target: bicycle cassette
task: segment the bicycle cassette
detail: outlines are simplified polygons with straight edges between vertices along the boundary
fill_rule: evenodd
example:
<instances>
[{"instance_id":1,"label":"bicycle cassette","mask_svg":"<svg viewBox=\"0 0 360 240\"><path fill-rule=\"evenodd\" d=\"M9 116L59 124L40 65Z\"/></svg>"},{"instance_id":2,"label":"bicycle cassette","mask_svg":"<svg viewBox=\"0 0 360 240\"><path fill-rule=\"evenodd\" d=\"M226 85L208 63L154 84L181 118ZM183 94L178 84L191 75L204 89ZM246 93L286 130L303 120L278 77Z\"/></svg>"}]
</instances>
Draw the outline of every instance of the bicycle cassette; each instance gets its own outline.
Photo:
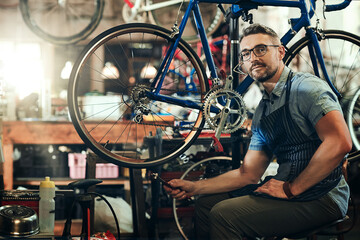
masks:
<instances>
[{"instance_id":1,"label":"bicycle cassette","mask_svg":"<svg viewBox=\"0 0 360 240\"><path fill-rule=\"evenodd\" d=\"M150 101L146 95L146 92L149 91L148 86L141 84L134 86L131 92L130 98L134 104L138 105L139 104L146 104L150 102Z\"/></svg>"},{"instance_id":2,"label":"bicycle cassette","mask_svg":"<svg viewBox=\"0 0 360 240\"><path fill-rule=\"evenodd\" d=\"M246 107L241 95L237 92L233 90L229 89L215 89L207 94L204 102L203 109L204 116L206 121L210 127L214 130L218 128L223 114L227 115L223 129L220 131L223 133L230 133L234 132L240 128L244 122L246 118Z\"/></svg>"}]
</instances>

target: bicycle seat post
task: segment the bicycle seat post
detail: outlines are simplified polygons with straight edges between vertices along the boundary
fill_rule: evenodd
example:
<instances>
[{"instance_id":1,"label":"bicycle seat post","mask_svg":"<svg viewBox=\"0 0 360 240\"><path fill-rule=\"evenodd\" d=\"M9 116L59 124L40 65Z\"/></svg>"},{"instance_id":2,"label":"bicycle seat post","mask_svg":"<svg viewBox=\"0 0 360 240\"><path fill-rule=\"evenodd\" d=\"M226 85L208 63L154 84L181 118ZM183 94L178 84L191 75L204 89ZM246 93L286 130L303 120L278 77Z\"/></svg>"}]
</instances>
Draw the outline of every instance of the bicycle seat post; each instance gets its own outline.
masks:
<instances>
[{"instance_id":1,"label":"bicycle seat post","mask_svg":"<svg viewBox=\"0 0 360 240\"><path fill-rule=\"evenodd\" d=\"M240 76L238 72L233 70L236 67L239 62L240 43L239 42L240 37L239 34L239 16L235 16L230 18L230 20L229 25L230 23L229 32L229 39L231 44L230 51L230 67L232 79L233 79L232 84L232 88L235 89L238 87L239 79ZM239 137L240 133L237 131L231 134L232 144L232 153L233 159L240 159L241 155L240 148L238 147L239 145L239 141L241 141ZM233 168L235 169L239 167L240 167L238 162L236 161L232 161Z\"/></svg>"}]
</instances>

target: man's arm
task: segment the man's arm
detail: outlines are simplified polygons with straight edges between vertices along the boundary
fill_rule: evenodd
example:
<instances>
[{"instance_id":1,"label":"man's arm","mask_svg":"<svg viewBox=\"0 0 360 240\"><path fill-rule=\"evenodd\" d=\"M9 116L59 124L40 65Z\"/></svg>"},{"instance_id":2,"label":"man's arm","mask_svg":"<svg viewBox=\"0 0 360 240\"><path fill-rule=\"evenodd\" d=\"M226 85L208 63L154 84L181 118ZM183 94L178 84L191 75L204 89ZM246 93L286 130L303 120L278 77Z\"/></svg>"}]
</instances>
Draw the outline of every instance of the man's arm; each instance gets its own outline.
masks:
<instances>
[{"instance_id":1,"label":"man's arm","mask_svg":"<svg viewBox=\"0 0 360 240\"><path fill-rule=\"evenodd\" d=\"M174 188L180 188L178 189L172 189L164 186L165 190L172 196L176 198L180 199L200 194L211 194L216 193L227 192L238 189L245 186L249 184L258 183L258 182L269 164L269 158L264 151L260 151L248 150L244 159L243 163L239 169L235 169L213 178L198 181L194 182L178 179L174 179L168 182Z\"/></svg>"},{"instance_id":2,"label":"man's arm","mask_svg":"<svg viewBox=\"0 0 360 240\"><path fill-rule=\"evenodd\" d=\"M337 167L344 157L351 149L352 143L348 129L343 117L339 111L335 110L329 112L318 121L315 127L317 133L322 142L310 161L308 166L303 171L289 186L291 193L296 196L302 193L325 178ZM283 190L283 186L284 182L272 179L265 184L257 189L256 191L268 194L276 197L287 198L287 197Z\"/></svg>"},{"instance_id":3,"label":"man's arm","mask_svg":"<svg viewBox=\"0 0 360 240\"><path fill-rule=\"evenodd\" d=\"M352 145L352 141L346 124L342 114L338 111L335 110L328 113L318 121L315 127L318 135L322 142L318 149L313 156L309 164L299 176L292 182L290 189L293 194L297 195L303 192L328 176L340 163L346 154L351 151Z\"/></svg>"}]
</instances>

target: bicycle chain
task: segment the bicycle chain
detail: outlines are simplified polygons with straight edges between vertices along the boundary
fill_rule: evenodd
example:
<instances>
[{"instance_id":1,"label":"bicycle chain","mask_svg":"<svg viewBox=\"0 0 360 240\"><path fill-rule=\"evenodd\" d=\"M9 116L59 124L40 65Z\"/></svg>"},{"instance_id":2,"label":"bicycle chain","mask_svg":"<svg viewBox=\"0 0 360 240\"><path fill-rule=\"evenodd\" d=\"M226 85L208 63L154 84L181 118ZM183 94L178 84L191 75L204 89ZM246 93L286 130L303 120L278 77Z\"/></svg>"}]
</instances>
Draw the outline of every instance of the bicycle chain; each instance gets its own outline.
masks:
<instances>
[{"instance_id":1,"label":"bicycle chain","mask_svg":"<svg viewBox=\"0 0 360 240\"><path fill-rule=\"evenodd\" d=\"M192 127L184 127L168 125L157 124L149 123L141 123L139 124L147 125L164 127L170 127L174 129L197 130L199 129L204 130L213 130L212 128L208 128L202 127L204 128ZM230 142L230 143L233 142L239 141L238 140L243 138L243 136L236 136L231 138L233 139ZM236 131L245 131L245 130L241 128ZM233 134L235 132L234 130Z\"/></svg>"},{"instance_id":2,"label":"bicycle chain","mask_svg":"<svg viewBox=\"0 0 360 240\"><path fill-rule=\"evenodd\" d=\"M161 127L165 129L165 128L169 127L173 129L175 133L175 131L186 130L195 131L202 130L200 131L207 130L215 130L211 127L204 127L207 125L205 125L202 127L196 127L192 126L192 127L181 126L177 126L165 124L155 124L154 122L150 123L147 123L142 120L144 119L141 119L141 122L139 122L133 121L137 124L140 124L148 126ZM241 135L239 136L232 137L230 143L239 141L239 140L243 138ZM238 130L240 129L238 128L235 130L231 131L231 133L233 133ZM210 91L206 94L209 94L214 91ZM185 91L188 92L194 92L192 91ZM240 130L242 130L241 127ZM163 89L166 90L168 89ZM217 87L216 89L218 89Z\"/></svg>"},{"instance_id":3,"label":"bicycle chain","mask_svg":"<svg viewBox=\"0 0 360 240\"><path fill-rule=\"evenodd\" d=\"M163 124L145 123L141 120L142 121L134 121L138 124L149 125L157 127L170 127L176 130L181 130L179 129L186 130L196 131L199 130L214 130L214 125L210 125L210 127L190 127L176 126ZM205 95L204 99L206 99L204 103L210 98L208 97L218 93L223 90L221 86L220 85L216 86L216 84L210 91L206 92L195 92L197 93ZM141 105L142 105L148 101L142 98L139 99L139 94L137 93L132 92L131 97L131 98L135 103L140 101ZM161 91L175 92L188 93L194 93L194 91L188 90L181 90L181 91L169 89L161 89ZM151 90L156 88L151 88L145 85L140 85L134 88L139 89L144 92L144 89ZM230 132L232 133L239 129L241 125L235 129L232 129ZM238 98L242 98L241 97L240 95L236 93ZM205 114L205 118L207 122L209 120L207 119L206 118L207 114Z\"/></svg>"}]
</instances>

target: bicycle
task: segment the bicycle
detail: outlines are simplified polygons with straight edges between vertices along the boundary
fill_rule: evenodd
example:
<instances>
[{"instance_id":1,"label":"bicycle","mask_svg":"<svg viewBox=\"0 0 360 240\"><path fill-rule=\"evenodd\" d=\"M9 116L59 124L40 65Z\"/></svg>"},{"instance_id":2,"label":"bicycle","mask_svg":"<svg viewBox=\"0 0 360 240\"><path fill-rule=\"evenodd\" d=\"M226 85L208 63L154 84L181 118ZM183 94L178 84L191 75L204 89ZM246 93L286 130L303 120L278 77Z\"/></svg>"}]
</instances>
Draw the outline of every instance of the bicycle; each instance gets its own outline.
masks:
<instances>
[{"instance_id":1,"label":"bicycle","mask_svg":"<svg viewBox=\"0 0 360 240\"><path fill-rule=\"evenodd\" d=\"M105 0L93 0L89 1L83 0L20 0L19 7L24 21L29 28L39 37L49 42L60 45L74 44L87 38L90 34L94 32L103 17L105 6ZM174 18L177 14L181 0L172 0L168 1L160 0L121 0L121 21L125 23L136 22L147 22L168 28L174 22ZM206 27L206 31L209 36L218 28L222 20L222 13L215 6L207 4L202 4L204 12L208 16L204 20ZM185 40L189 41L198 41L195 22L193 21L193 27L187 29Z\"/></svg>"},{"instance_id":2,"label":"bicycle","mask_svg":"<svg viewBox=\"0 0 360 240\"><path fill-rule=\"evenodd\" d=\"M232 4L230 11L235 22L240 17L245 21L252 21L252 15L249 11L263 6L291 7L300 9L301 17L290 19L291 27L281 39L282 43L286 46L299 30L304 29L307 35L299 40L291 47L286 47L287 51L284 61L289 66L296 60L297 66L313 66L313 73L324 78L339 98L346 99L353 91L350 86L359 86L358 79L344 77L341 82L337 81L337 73L341 70L352 74L357 72L359 68L356 62L360 44L360 38L353 34L338 30L322 30L317 26L311 28L310 21L316 9L315 0L311 0L308 9L305 0L294 1L258 0L240 2L233 0L219 0L195 1L191 0L179 26L174 26L171 31L154 25L138 23L117 26L104 32L92 40L83 50L73 68L70 79L68 93L68 100L71 118L78 133L82 139L96 154L110 162L127 167L148 167L162 164L178 156L189 148L202 131L209 130L215 132L215 137L219 138L222 133L234 133L239 130L246 116L245 107L241 96L252 83L252 79L248 75L235 90L231 87L233 78L230 74L222 87L213 61L204 29L198 4L199 2L218 3L221 9L221 3ZM207 62L211 74L209 78L213 85L211 89L204 67L196 53L181 37L191 12L194 13ZM105 83L111 85L110 91L123 97L120 102L95 103L91 106L102 106L102 110L96 113L84 112L84 94L95 89L103 92ZM164 141L169 141L172 145L157 156L150 156L146 138L157 137ZM116 79L103 79L101 71L107 59L113 61L119 70L121 76ZM191 75L197 90L186 90L184 80L169 83L168 79L172 79L172 71L180 72L184 76ZM325 6L324 11L335 11L343 9L350 4L351 0L346 0L339 4ZM157 70L150 79L141 78L140 73L141 68L150 69L150 65ZM232 51L231 68L239 71L236 58L239 50ZM333 50L346 51L346 59L352 58L349 64L341 59L342 54L332 55ZM238 41L231 38L233 49L238 49ZM225 105L231 102L230 112L223 111ZM162 132L161 136L153 136L157 129ZM312 59L311 63L306 63L307 55ZM328 47L320 47L324 41ZM183 93L188 93L184 98L179 96ZM306 54L299 55L309 48ZM166 49L166 54L162 55L164 49ZM124 111L121 105L127 107Z\"/></svg>"}]
</instances>

